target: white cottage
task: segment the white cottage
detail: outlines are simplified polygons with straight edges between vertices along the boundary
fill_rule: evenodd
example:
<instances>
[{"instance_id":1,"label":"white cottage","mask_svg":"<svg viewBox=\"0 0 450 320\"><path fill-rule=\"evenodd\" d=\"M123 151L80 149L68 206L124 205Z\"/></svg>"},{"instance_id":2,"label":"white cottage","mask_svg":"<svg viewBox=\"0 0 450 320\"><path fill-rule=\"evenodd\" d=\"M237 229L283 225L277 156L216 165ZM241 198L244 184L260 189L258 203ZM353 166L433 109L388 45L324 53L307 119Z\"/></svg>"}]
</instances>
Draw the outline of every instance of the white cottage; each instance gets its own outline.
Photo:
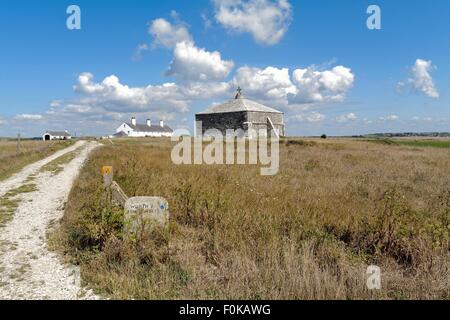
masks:
<instances>
[{"instance_id":1,"label":"white cottage","mask_svg":"<svg viewBox=\"0 0 450 320\"><path fill-rule=\"evenodd\" d=\"M147 118L146 124L137 124L136 117L131 118L131 123L123 123L118 129L117 127L116 133L113 137L173 137L173 130L169 126L165 125L163 121L160 121L159 125L152 125L151 120Z\"/></svg>"},{"instance_id":2,"label":"white cottage","mask_svg":"<svg viewBox=\"0 0 450 320\"><path fill-rule=\"evenodd\" d=\"M47 131L47 132L43 134L43 139L44 141L59 140L71 140L72 138L71 134L66 131Z\"/></svg>"}]
</instances>

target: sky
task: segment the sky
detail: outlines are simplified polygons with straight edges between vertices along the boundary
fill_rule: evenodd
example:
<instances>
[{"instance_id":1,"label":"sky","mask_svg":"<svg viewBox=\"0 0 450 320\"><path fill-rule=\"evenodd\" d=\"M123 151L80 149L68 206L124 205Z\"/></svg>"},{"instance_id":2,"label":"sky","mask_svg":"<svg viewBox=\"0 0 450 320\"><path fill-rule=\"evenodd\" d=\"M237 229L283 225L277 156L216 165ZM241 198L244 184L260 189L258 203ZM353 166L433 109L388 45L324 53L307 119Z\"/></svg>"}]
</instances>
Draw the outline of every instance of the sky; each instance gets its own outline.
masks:
<instances>
[{"instance_id":1,"label":"sky","mask_svg":"<svg viewBox=\"0 0 450 320\"><path fill-rule=\"evenodd\" d=\"M2 0L0 6L0 136L40 136L47 130L68 130L76 136L113 134L118 126L134 115L143 124L148 117L156 123L161 119L174 129L185 128L193 132L195 113L232 98L238 85L242 88L244 96L285 112L287 135L354 135L383 132L450 131L450 58L450 0L378 0L316 1L297 0L170 0L166 1L120 0L110 1L102 0L42 1ZM367 13L369 5L377 5L380 10L381 29L369 29L366 22L373 12ZM77 22L67 10L71 4L80 8L80 29L69 29L66 21Z\"/></svg>"}]
</instances>

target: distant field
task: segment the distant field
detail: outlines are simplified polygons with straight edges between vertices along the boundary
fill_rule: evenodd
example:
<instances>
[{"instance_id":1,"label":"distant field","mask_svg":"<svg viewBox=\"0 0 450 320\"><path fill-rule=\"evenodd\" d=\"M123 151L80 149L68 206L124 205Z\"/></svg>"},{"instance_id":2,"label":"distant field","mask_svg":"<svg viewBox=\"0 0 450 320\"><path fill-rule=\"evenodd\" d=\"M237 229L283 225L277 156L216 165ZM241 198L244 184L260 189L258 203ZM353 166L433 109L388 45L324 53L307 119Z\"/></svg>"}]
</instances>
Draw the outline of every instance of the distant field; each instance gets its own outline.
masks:
<instances>
[{"instance_id":1,"label":"distant field","mask_svg":"<svg viewBox=\"0 0 450 320\"><path fill-rule=\"evenodd\" d=\"M450 140L395 140L396 143L402 145L417 147L426 147L445 148L450 149Z\"/></svg>"},{"instance_id":2,"label":"distant field","mask_svg":"<svg viewBox=\"0 0 450 320\"><path fill-rule=\"evenodd\" d=\"M39 141L28 141L30 140L21 141L19 151L17 147L17 141L4 139L0 141L0 180L7 178L27 165L44 158L63 148L70 146L74 142L70 141L53 141L49 142Z\"/></svg>"},{"instance_id":3,"label":"distant field","mask_svg":"<svg viewBox=\"0 0 450 320\"><path fill-rule=\"evenodd\" d=\"M382 144L401 145L415 147L426 147L441 148L445 148L450 149L450 139L412 139L408 138L402 139L384 139L378 138L380 139L371 139L366 141L378 143Z\"/></svg>"},{"instance_id":4,"label":"distant field","mask_svg":"<svg viewBox=\"0 0 450 320\"><path fill-rule=\"evenodd\" d=\"M98 291L113 298L168 299L450 299L450 150L415 145L411 148L400 143L386 144L346 139L313 140L285 139L281 146L280 174L272 177L261 177L258 166L175 166L170 161L171 142L163 140L118 140L95 151L72 189L61 228L51 238L52 245L68 255L71 261L80 265L83 280ZM116 180L129 196L159 195L167 198L170 204L171 222L168 230L157 230L133 240L122 238L123 211L110 205L103 196L99 168L104 165L114 166ZM379 265L382 271L382 291L369 291L366 287L366 267L371 264Z\"/></svg>"}]
</instances>

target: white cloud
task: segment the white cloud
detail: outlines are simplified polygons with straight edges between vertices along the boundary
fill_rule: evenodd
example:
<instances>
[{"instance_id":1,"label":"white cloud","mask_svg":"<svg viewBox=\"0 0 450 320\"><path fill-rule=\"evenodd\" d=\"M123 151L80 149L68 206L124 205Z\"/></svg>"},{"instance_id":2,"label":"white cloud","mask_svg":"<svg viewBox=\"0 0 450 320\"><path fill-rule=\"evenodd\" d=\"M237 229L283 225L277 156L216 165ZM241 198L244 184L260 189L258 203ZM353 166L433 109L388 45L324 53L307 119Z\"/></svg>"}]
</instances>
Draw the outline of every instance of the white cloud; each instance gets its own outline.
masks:
<instances>
[{"instance_id":1,"label":"white cloud","mask_svg":"<svg viewBox=\"0 0 450 320\"><path fill-rule=\"evenodd\" d=\"M220 52L216 51L210 52L203 48L198 48L188 31L184 23L180 21L177 13L173 11L170 16L179 22L173 24L161 18L154 20L151 24L149 32L154 37L154 45L173 49L173 58L166 75L174 75L186 82L199 81L212 81L222 80L226 78L234 67L234 62L222 59ZM141 55L136 52L135 56ZM148 49L144 47L144 50Z\"/></svg>"},{"instance_id":2,"label":"white cloud","mask_svg":"<svg viewBox=\"0 0 450 320\"><path fill-rule=\"evenodd\" d=\"M323 121L326 117L326 116L318 112L314 111L306 113L300 113L293 116L290 118L292 119L299 122L307 122L314 123Z\"/></svg>"},{"instance_id":3,"label":"white cloud","mask_svg":"<svg viewBox=\"0 0 450 320\"><path fill-rule=\"evenodd\" d=\"M264 69L245 66L238 69L232 81L234 87L241 86L245 96L279 108L284 109L291 113L298 113L315 108L321 103L325 103L342 102L346 97L348 91L353 85L355 77L351 70L343 66L339 66L326 70L318 70L315 66L311 66L305 69L298 69L293 72L291 77L288 68L278 68L270 66ZM301 114L305 121L319 119L316 117L309 117ZM349 114L347 120L351 120L353 114Z\"/></svg>"},{"instance_id":4,"label":"white cloud","mask_svg":"<svg viewBox=\"0 0 450 320\"><path fill-rule=\"evenodd\" d=\"M355 77L350 68L342 66L336 66L329 70L320 71L313 66L306 69L296 69L293 73L293 83L297 86L298 90L297 94L290 97L291 103L306 103L329 102L340 102L344 100L348 91L353 85Z\"/></svg>"},{"instance_id":5,"label":"white cloud","mask_svg":"<svg viewBox=\"0 0 450 320\"><path fill-rule=\"evenodd\" d=\"M185 25L181 23L176 24L172 24L163 18L158 18L160 19L153 20L151 24L149 29L149 33L153 36L154 40L153 44L156 46L162 46L168 48L174 48L176 44L184 41L191 42L192 40L191 36Z\"/></svg>"},{"instance_id":6,"label":"white cloud","mask_svg":"<svg viewBox=\"0 0 450 320\"><path fill-rule=\"evenodd\" d=\"M133 60L136 61L138 61L142 59L142 56L143 52L148 51L150 49L148 45L146 44L139 44L136 48L135 52L133 56Z\"/></svg>"},{"instance_id":7,"label":"white cloud","mask_svg":"<svg viewBox=\"0 0 450 320\"><path fill-rule=\"evenodd\" d=\"M111 75L100 81L96 81L93 74L88 72L81 73L78 77L73 89L80 95L75 99L67 101L54 100L45 115L45 123L71 123L75 126L88 129L93 126L98 130L126 120L133 115L144 119L148 117L175 121L179 125L182 118L181 113L187 112L194 102L207 100L220 101L231 99L238 84L242 87L245 96L286 112L286 119L299 122L317 123L326 119L325 115L315 110L323 102L338 102L344 99L348 89L353 85L354 77L350 69L342 66L335 67L328 70L319 70L312 66L306 69L298 69L291 75L289 69L269 66L265 68L242 67L237 70L232 80L228 81L224 79L231 72L232 62L222 60L220 53L199 49L191 42L181 42L176 46L171 70L177 77L178 82L155 85L131 86L122 83L117 76ZM345 119L352 120L354 115L348 113Z\"/></svg>"},{"instance_id":8,"label":"white cloud","mask_svg":"<svg viewBox=\"0 0 450 320\"><path fill-rule=\"evenodd\" d=\"M279 42L287 31L292 20L292 8L287 0L251 0L247 1L239 0L214 0L215 6L215 17L217 22L227 29L235 32L242 33L246 32L251 34L257 43L268 45L273 45Z\"/></svg>"},{"instance_id":9,"label":"white cloud","mask_svg":"<svg viewBox=\"0 0 450 320\"><path fill-rule=\"evenodd\" d=\"M397 115L389 115L385 117L380 117L379 120L384 121L394 121L399 120L399 116Z\"/></svg>"},{"instance_id":10,"label":"white cloud","mask_svg":"<svg viewBox=\"0 0 450 320\"><path fill-rule=\"evenodd\" d=\"M180 90L188 99L197 100L202 100L206 99L217 98L226 99L230 97L234 89L233 85L229 82L215 82L212 81L208 82L192 82L184 83L180 86Z\"/></svg>"},{"instance_id":11,"label":"white cloud","mask_svg":"<svg viewBox=\"0 0 450 320\"><path fill-rule=\"evenodd\" d=\"M74 86L74 90L77 91L87 94L90 94L99 93L104 89L102 85L98 84L95 84L92 80L94 75L88 72L83 72L85 73L81 73L78 77L78 84Z\"/></svg>"},{"instance_id":12,"label":"white cloud","mask_svg":"<svg viewBox=\"0 0 450 320\"><path fill-rule=\"evenodd\" d=\"M222 60L220 53L216 51L212 52L209 52L204 49L198 48L191 41L182 41L184 42L177 43L175 47L173 60L166 75L176 75L187 81L194 81L221 80L226 78L234 66L234 62L230 61Z\"/></svg>"},{"instance_id":13,"label":"white cloud","mask_svg":"<svg viewBox=\"0 0 450 320\"><path fill-rule=\"evenodd\" d=\"M345 122L357 120L357 116L353 113L350 113L336 117L336 119L337 121L342 123Z\"/></svg>"},{"instance_id":14,"label":"white cloud","mask_svg":"<svg viewBox=\"0 0 450 320\"><path fill-rule=\"evenodd\" d=\"M39 114L19 114L15 116L16 121L17 120L26 120L33 121L42 120L43 118L43 116Z\"/></svg>"},{"instance_id":15,"label":"white cloud","mask_svg":"<svg viewBox=\"0 0 450 320\"><path fill-rule=\"evenodd\" d=\"M231 96L231 83L225 82L207 81L209 82L198 81L184 82L180 84L172 83L166 83L159 85L150 85L139 87L131 87L122 83L118 77L114 75L108 76L100 82L95 82L93 74L86 72L78 76L77 83L74 87L75 91L79 93L79 97L71 101L61 101L58 105L52 104L46 113L48 122L68 123L83 122L83 127L88 127L89 123L97 128L109 126L113 122L124 121L133 115L143 119L148 118L170 120L178 122L182 113L186 112L194 101L216 98L225 99Z\"/></svg>"},{"instance_id":16,"label":"white cloud","mask_svg":"<svg viewBox=\"0 0 450 320\"><path fill-rule=\"evenodd\" d=\"M429 97L437 99L440 95L436 87L433 79L431 75L431 71L437 68L432 64L432 61L428 61L420 59L417 59L414 65L411 69L411 74L407 81L407 84L404 82L399 82L397 85L397 89L399 92L403 88L408 84L411 86L412 90L422 93Z\"/></svg>"},{"instance_id":17,"label":"white cloud","mask_svg":"<svg viewBox=\"0 0 450 320\"><path fill-rule=\"evenodd\" d=\"M112 111L127 111L158 110L160 109L181 112L187 111L187 102L180 91L179 86L173 83L167 83L155 86L151 85L144 87L130 87L121 83L118 77L114 75L108 76L100 83L93 82L93 75L90 73L81 73L78 78L78 83L75 87L75 90L85 95L81 105L86 106L101 106L106 109Z\"/></svg>"},{"instance_id":18,"label":"white cloud","mask_svg":"<svg viewBox=\"0 0 450 320\"><path fill-rule=\"evenodd\" d=\"M411 120L416 121L424 121L428 122L433 121L433 118L431 117L424 117L422 118L418 116L415 116L411 118Z\"/></svg>"},{"instance_id":19,"label":"white cloud","mask_svg":"<svg viewBox=\"0 0 450 320\"><path fill-rule=\"evenodd\" d=\"M235 86L241 86L244 90L244 95L248 94L250 96L257 99L276 101L286 101L287 94L296 94L297 90L295 86L292 84L289 73L289 69L285 68L280 69L270 66L264 69L248 67L242 67L237 70L233 81Z\"/></svg>"},{"instance_id":20,"label":"white cloud","mask_svg":"<svg viewBox=\"0 0 450 320\"><path fill-rule=\"evenodd\" d=\"M50 106L55 108L61 106L62 102L61 100L53 100L52 102L51 100Z\"/></svg>"}]
</instances>

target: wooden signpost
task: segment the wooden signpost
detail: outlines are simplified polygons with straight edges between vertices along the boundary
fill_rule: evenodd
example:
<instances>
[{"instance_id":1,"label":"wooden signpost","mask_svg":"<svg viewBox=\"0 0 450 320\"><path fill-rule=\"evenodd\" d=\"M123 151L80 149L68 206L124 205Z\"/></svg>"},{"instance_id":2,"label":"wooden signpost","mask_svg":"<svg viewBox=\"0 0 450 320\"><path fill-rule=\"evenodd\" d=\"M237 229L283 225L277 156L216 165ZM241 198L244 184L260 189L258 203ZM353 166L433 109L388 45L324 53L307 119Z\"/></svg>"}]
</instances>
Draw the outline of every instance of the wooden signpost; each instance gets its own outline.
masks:
<instances>
[{"instance_id":1,"label":"wooden signpost","mask_svg":"<svg viewBox=\"0 0 450 320\"><path fill-rule=\"evenodd\" d=\"M111 185L113 181L113 167L111 166L103 166L101 170L101 173L103 177L104 186L105 188L109 188Z\"/></svg>"}]
</instances>

